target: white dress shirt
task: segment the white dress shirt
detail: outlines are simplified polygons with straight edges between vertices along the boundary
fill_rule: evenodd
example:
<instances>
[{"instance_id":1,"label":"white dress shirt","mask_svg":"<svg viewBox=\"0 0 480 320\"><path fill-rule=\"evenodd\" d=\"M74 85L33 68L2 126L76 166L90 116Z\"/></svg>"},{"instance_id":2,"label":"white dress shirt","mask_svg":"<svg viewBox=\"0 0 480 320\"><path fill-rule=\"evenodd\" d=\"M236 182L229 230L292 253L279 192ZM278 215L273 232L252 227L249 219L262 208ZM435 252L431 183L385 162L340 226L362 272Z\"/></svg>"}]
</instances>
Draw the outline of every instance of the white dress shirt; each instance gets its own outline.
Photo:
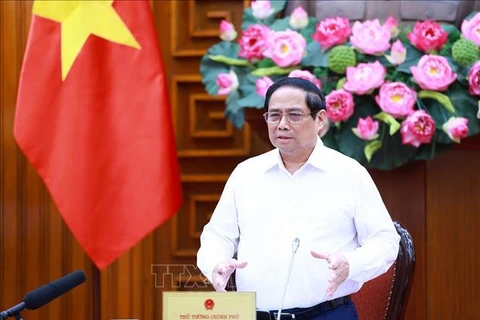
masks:
<instances>
[{"instance_id":1,"label":"white dress shirt","mask_svg":"<svg viewBox=\"0 0 480 320\"><path fill-rule=\"evenodd\" d=\"M397 257L400 239L378 191L367 170L354 160L326 146L318 139L316 147L306 163L292 175L286 170L277 149L247 160L239 164L229 177L221 197L209 223L205 226L201 236L201 246L198 252L197 263L204 275L211 281L213 268L219 263L229 259L237 252L239 261L249 262L245 268L236 270L237 291L256 291L257 309L276 310L280 308L289 267L292 256L292 242L295 237L300 238L300 245L294 259L283 308L309 307L327 300L325 292L331 273L327 262L311 256L310 250L325 253L343 253L348 260L350 271L347 279L334 294L332 299L359 291L363 283L387 271Z\"/></svg>"}]
</instances>

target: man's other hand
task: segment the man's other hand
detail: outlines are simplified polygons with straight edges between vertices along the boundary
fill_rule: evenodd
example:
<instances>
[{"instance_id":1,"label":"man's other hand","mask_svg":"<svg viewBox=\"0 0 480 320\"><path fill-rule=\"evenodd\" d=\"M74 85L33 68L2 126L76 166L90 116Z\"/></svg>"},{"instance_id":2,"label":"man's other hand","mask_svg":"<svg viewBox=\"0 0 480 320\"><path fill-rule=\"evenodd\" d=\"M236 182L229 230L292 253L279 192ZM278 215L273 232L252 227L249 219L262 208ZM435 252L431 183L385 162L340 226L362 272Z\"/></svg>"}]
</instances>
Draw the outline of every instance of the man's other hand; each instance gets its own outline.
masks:
<instances>
[{"instance_id":1,"label":"man's other hand","mask_svg":"<svg viewBox=\"0 0 480 320\"><path fill-rule=\"evenodd\" d=\"M219 292L224 292L228 281L230 277L236 268L244 268L247 264L247 262L240 262L235 259L230 259L230 260L222 262L216 265L212 273L212 283L215 290Z\"/></svg>"},{"instance_id":2,"label":"man's other hand","mask_svg":"<svg viewBox=\"0 0 480 320\"><path fill-rule=\"evenodd\" d=\"M326 291L327 298L332 298L333 295L338 288L347 278L349 274L349 264L347 260L343 254L334 253L328 254L311 251L312 256L316 258L325 260L329 263L329 267L332 271Z\"/></svg>"}]
</instances>

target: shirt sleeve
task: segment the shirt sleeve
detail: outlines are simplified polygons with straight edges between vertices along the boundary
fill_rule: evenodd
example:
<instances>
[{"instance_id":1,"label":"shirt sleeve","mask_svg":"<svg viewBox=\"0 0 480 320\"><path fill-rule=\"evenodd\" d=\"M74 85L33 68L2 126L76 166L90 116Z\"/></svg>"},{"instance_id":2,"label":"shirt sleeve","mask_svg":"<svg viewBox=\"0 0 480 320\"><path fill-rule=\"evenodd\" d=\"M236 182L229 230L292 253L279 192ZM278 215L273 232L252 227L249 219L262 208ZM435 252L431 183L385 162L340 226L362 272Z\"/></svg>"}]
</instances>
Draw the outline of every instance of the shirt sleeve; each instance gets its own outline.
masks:
<instances>
[{"instance_id":1,"label":"shirt sleeve","mask_svg":"<svg viewBox=\"0 0 480 320\"><path fill-rule=\"evenodd\" d=\"M206 224L200 238L200 248L197 254L197 265L204 275L212 282L212 272L214 268L218 263L231 259L238 248L239 236L238 218L235 200L235 189L239 182L239 176L238 171L236 168L232 173L227 182L217 205L208 224Z\"/></svg>"},{"instance_id":2,"label":"shirt sleeve","mask_svg":"<svg viewBox=\"0 0 480 320\"><path fill-rule=\"evenodd\" d=\"M351 252L347 252L345 256L349 264L349 274L348 279L362 283L372 279L386 272L395 261L398 254L400 237L385 206L378 190L367 170L363 168L361 176L353 186L352 192L355 203L355 207L354 220L357 232L357 236L360 246L355 250Z\"/></svg>"}]
</instances>

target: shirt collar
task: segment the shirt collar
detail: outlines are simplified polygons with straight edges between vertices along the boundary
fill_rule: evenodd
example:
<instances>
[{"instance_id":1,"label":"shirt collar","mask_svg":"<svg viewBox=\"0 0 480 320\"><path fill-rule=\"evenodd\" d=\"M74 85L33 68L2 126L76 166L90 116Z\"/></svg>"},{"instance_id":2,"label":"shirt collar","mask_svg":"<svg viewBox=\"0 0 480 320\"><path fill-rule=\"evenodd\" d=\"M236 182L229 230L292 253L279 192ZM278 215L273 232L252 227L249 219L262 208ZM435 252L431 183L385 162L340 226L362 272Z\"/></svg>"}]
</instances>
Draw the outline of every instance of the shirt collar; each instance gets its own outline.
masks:
<instances>
[{"instance_id":1,"label":"shirt collar","mask_svg":"<svg viewBox=\"0 0 480 320\"><path fill-rule=\"evenodd\" d=\"M317 138L317 142L315 147L312 153L307 161L307 163L313 166L314 167L324 171L328 170L330 165L329 158L327 155L328 150L327 149L324 145L322 141L318 136Z\"/></svg>"},{"instance_id":2,"label":"shirt collar","mask_svg":"<svg viewBox=\"0 0 480 320\"><path fill-rule=\"evenodd\" d=\"M323 170L328 170L330 164L326 152L328 152L327 147L325 147L321 139L317 136L317 141L313 151L308 160L307 159L307 163L318 169ZM266 155L264 165L264 170L267 171L271 169L276 166L280 166L283 164L279 149L276 148L264 154Z\"/></svg>"}]
</instances>

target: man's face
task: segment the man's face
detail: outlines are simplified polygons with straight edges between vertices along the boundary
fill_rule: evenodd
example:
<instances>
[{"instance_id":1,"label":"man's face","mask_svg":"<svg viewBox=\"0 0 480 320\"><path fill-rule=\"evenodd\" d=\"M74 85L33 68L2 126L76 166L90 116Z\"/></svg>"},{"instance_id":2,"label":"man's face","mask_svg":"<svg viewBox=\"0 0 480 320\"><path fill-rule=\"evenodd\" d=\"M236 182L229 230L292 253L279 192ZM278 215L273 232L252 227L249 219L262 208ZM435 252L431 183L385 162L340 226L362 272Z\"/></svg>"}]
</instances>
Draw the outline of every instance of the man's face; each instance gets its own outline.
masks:
<instances>
[{"instance_id":1,"label":"man's face","mask_svg":"<svg viewBox=\"0 0 480 320\"><path fill-rule=\"evenodd\" d=\"M310 110L306 104L306 92L298 88L286 87L281 87L274 92L270 99L268 112L281 113L283 116L278 124L268 124L269 137L272 144L280 150L282 154L289 154L302 156L311 152L315 146L319 130L321 129L326 118L326 114L325 110L321 110L314 120L310 114ZM304 114L300 123L296 124L289 123L287 117L286 113Z\"/></svg>"}]
</instances>

